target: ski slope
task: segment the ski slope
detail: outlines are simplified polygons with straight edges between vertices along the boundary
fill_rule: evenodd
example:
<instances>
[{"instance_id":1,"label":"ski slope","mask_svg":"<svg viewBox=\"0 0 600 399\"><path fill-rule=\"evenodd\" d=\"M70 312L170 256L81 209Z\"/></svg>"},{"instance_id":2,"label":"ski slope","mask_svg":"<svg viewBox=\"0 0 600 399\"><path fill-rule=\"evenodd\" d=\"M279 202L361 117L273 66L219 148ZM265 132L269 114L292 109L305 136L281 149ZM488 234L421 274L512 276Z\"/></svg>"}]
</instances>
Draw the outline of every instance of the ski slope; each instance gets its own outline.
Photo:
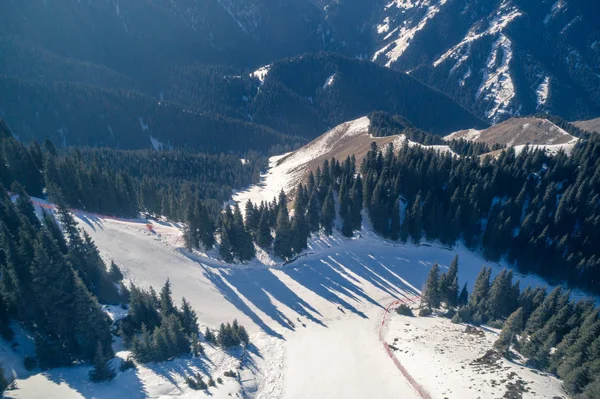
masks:
<instances>
[{"instance_id":1,"label":"ski slope","mask_svg":"<svg viewBox=\"0 0 600 399\"><path fill-rule=\"evenodd\" d=\"M146 221L126 221L95 217L79 212L76 219L89 232L104 256L117 262L124 270L127 277L140 285L158 287L170 277L175 298L185 296L197 310L201 325L215 327L221 322L236 318L249 328L253 345L241 383L234 382L210 391L215 398L234 396L261 398L396 398L400 396L408 399L420 397L391 361L378 338L381 317L390 301L417 296L431 265L438 261L444 270L457 252L460 256L460 281L473 283L476 274L484 263L480 256L460 247L453 250L435 245L400 245L380 240L365 227L358 238L349 239L336 235L332 237L314 237L306 254L288 265L271 268L258 264L229 266L205 254L188 254L179 247L180 231L176 225L154 222L152 231L146 227ZM88 366L56 370L18 380L19 390L9 393L8 397L18 398L145 397L206 397L203 392L190 391L182 381L187 369L209 364L187 359L127 371L108 384L94 385L85 381ZM205 369L216 376L233 365L233 356L209 352L210 365ZM407 369L424 386L428 385L427 371L433 366L425 359ZM523 277L522 286L543 284L534 277ZM494 271L500 270L501 265L493 265ZM431 392L432 398L443 397Z\"/></svg>"},{"instance_id":2,"label":"ski slope","mask_svg":"<svg viewBox=\"0 0 600 399\"><path fill-rule=\"evenodd\" d=\"M455 255L459 255L459 280L472 288L476 275L485 263L480 255L460 246L449 248L435 244L412 245L385 241L376 236L366 221L362 230L350 239L335 233L332 237L314 236L309 240L309 248L294 261L284 264L272 258L265 262L260 258L247 264L228 265L212 253L188 252L183 248L181 226L164 221L116 219L75 211L76 221L91 235L105 260L114 260L123 270L126 278L143 287L160 287L169 277L175 299L185 296L197 312L202 329L235 319L248 328L252 344L236 379L226 379L224 384L206 391L191 391L184 382L186 374L198 371L216 378L240 365L240 353L226 353L207 345L207 357L181 358L158 364L149 364L120 374L112 382L96 385L87 381L88 365L30 374L22 368L22 358L33 350L26 343L13 350L5 344L0 349L7 371L16 373L19 390L8 392L6 397L63 399L132 397L137 398L224 398L237 397L262 399L297 398L404 398L485 398L478 392L457 390L457 383L443 374L476 357L494 338L491 330L483 344L471 351L459 346L452 350L461 351L461 357L441 357L430 341L459 343L447 319L444 325L431 326L426 318L408 332L386 309L390 303L417 299L431 266L437 261L445 271ZM559 382L541 374L529 383L532 390L542 397L564 397ZM491 383L492 376L483 377L473 368L459 370L461 376L482 389ZM521 287L547 285L535 276L520 276ZM391 358L384 343L392 343L411 351ZM116 341L115 348L119 357L126 358L129 353ZM491 264L494 275L504 267L500 264ZM517 374L529 380L529 374L515 367ZM118 318L119 309L111 308L107 312ZM273 190L268 182L263 181L262 189ZM432 337L414 342L425 334ZM40 200L37 205L52 206ZM460 396L449 395L461 391Z\"/></svg>"}]
</instances>

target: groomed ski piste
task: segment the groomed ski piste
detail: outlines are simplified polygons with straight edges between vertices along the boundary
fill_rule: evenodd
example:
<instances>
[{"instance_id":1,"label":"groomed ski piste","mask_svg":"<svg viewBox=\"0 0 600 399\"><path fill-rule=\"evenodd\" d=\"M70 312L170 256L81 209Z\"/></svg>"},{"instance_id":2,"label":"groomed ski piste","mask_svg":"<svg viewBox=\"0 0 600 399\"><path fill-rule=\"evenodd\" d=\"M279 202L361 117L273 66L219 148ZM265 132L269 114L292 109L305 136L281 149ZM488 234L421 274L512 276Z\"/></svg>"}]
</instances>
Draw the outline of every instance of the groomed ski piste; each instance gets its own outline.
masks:
<instances>
[{"instance_id":1,"label":"groomed ski piste","mask_svg":"<svg viewBox=\"0 0 600 399\"><path fill-rule=\"evenodd\" d=\"M449 248L434 243L406 244L385 241L374 234L365 217L362 230L350 239L336 233L332 236L313 236L306 251L292 261L285 263L263 252L254 260L245 264L226 264L217 257L216 251L191 253L184 249L181 226L167 221L115 219L74 210L79 225L90 234L106 260L114 260L123 270L127 278L140 286L160 288L168 277L171 281L174 299L186 298L197 312L202 332L206 326L217 328L220 323L236 319L249 330L251 343L247 351L224 352L205 343L206 355L199 358L183 357L167 362L146 364L120 373L110 383L94 384L87 380L88 364L30 374L23 368L23 357L34 350L24 333L18 333L19 346L12 348L2 343L0 353L6 370L16 373L18 390L6 392L9 398L73 399L78 398L248 398L267 399L290 398L403 398L477 398L502 397L508 386L518 380L527 383L523 398L567 398L558 379L526 368L519 363L499 360L499 366L484 368L475 360L483 357L494 341L498 331L486 328L479 335L465 334L465 325L455 325L441 317L407 318L392 311L398 303L416 304L429 269L437 261L445 272L455 255L459 255L459 284L467 282L470 290L480 269L487 264L497 273L506 265L486 263L480 255L460 246ZM228 370L238 371L238 378L223 378L224 383L206 391L192 391L185 382L185 376L197 372L215 379ZM278 193L286 179L271 179L237 195L236 200L243 203L246 195ZM535 276L520 276L521 288L547 284ZM122 317L126 312L119 307L105 307L112 318ZM115 346L117 357L126 358L129 354L117 339ZM265 176L278 176L278 170L271 170ZM37 206L52 206L38 200Z\"/></svg>"}]
</instances>

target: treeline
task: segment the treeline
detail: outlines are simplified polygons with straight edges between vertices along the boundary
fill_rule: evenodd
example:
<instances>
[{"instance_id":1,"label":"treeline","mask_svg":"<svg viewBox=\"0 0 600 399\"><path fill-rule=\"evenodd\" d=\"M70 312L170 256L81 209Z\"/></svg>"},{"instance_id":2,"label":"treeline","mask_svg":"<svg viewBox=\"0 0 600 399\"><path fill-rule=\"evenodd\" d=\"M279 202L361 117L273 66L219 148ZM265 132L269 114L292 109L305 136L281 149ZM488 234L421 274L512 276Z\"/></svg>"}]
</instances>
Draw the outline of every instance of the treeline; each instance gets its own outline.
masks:
<instances>
[{"instance_id":1,"label":"treeline","mask_svg":"<svg viewBox=\"0 0 600 399\"><path fill-rule=\"evenodd\" d=\"M287 260L307 248L307 241L311 234L322 231L326 234L332 234L336 217L336 202L344 223L339 227L345 235L351 236L353 231L360 229L362 218L361 213L362 193L363 187L359 178L352 180L356 172L354 158L349 158L342 164L334 160L325 162L322 168L318 168L315 174L310 173L307 184L299 184L296 189L291 216L288 208L290 204L286 194L282 191L272 202L262 202L256 205L249 201L245 205L245 219L238 205L227 207L214 227L218 240L220 256L227 262L251 260L255 255L256 249L255 244L261 248ZM208 249L215 243L214 236L210 230L211 222L204 215L201 207L189 207L186 220L187 226L183 234L188 249L203 247Z\"/></svg>"},{"instance_id":2,"label":"treeline","mask_svg":"<svg viewBox=\"0 0 600 399\"><path fill-rule=\"evenodd\" d=\"M577 398L596 398L600 384L600 362L600 312L592 300L575 302L571 298L571 293L558 286L549 293L542 287L520 289L520 282L514 280L512 271L504 269L491 279L491 268L484 267L476 278L472 293L468 295L465 287L458 296L457 283L458 257L455 257L447 273L440 274L438 264L433 265L428 276L422 298L422 303L432 308L439 308L443 303L448 310L447 316L455 323L486 324L503 329L493 347L507 357L512 358L511 350L517 350L527 358L527 365L556 375L562 379L567 392Z\"/></svg>"},{"instance_id":3,"label":"treeline","mask_svg":"<svg viewBox=\"0 0 600 399\"><path fill-rule=\"evenodd\" d=\"M596 292L600 291L600 266L599 255L593 243L600 240L598 225L600 218L600 138L595 137L576 146L570 158L563 153L551 157L540 151L525 150L518 155L511 148L504 151L495 159L460 158L406 145L398 149L389 147L381 151L374 144L361 165L362 203L376 232L387 238L418 242L423 238L452 245L460 239L471 249L481 248L487 258L494 261L505 258L526 272L534 272L550 280L566 281L579 287ZM359 176L349 176L345 186L353 186ZM343 175L335 176L338 183Z\"/></svg>"},{"instance_id":4,"label":"treeline","mask_svg":"<svg viewBox=\"0 0 600 399\"><path fill-rule=\"evenodd\" d=\"M70 207L103 214L127 217L134 217L141 211L154 215L163 215L175 220L183 220L188 204L201 200L214 217L220 213L222 203L229 200L233 189L239 189L257 181L265 160L257 153L249 152L243 162L235 155L218 155L198 153L188 150L170 150L158 152L153 150L122 150L84 147L59 150L47 139L42 146L34 140L27 146L13 138L5 124L0 121L0 182L8 188L16 180L30 195L41 197L45 193L52 202L62 202Z\"/></svg>"}]
</instances>

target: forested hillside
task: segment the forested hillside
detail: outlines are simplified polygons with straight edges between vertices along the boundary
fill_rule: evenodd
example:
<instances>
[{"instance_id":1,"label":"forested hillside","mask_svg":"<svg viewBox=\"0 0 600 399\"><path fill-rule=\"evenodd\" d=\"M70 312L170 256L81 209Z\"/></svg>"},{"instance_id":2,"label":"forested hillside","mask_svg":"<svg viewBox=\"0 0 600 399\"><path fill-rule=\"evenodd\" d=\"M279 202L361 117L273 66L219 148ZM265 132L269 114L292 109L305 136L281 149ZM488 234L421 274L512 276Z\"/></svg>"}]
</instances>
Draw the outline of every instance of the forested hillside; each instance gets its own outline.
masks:
<instances>
[{"instance_id":1,"label":"forested hillside","mask_svg":"<svg viewBox=\"0 0 600 399\"><path fill-rule=\"evenodd\" d=\"M453 102L448 97L423 85L409 76L379 67L369 62L352 59L325 53L307 55L275 63L271 66L264 85L253 104L255 120L279 129L300 134L311 127L301 126L317 116L323 125L331 127L378 110L386 111L400 115L410 121L416 127L438 134L457 130L459 126L473 125L478 127L485 126L484 122ZM289 109L300 114L290 114L275 111ZM299 112L308 108L304 113Z\"/></svg>"},{"instance_id":2,"label":"forested hillside","mask_svg":"<svg viewBox=\"0 0 600 399\"><path fill-rule=\"evenodd\" d=\"M174 103L160 101L138 92L106 89L74 83L55 82L49 83L22 80L0 75L0 109L12 131L20 140L27 141L35 138L41 141L48 138L60 146L76 145L105 146L128 149L185 147L205 152L242 154L250 150L266 151L275 146L292 149L300 143L303 139L280 134L268 128L246 121L233 119L209 112L203 112Z\"/></svg>"},{"instance_id":3,"label":"forested hillside","mask_svg":"<svg viewBox=\"0 0 600 399\"><path fill-rule=\"evenodd\" d=\"M189 206L196 206L201 201L213 218L220 214L222 203L229 200L233 189L239 189L257 181L260 170L264 167L264 159L256 153L249 152L243 162L238 156L205 154L187 150L167 150L160 152L153 150L128 151L105 148L98 149L87 147L72 149L57 149L48 139L41 145L34 140L27 146L14 139L0 119L0 183L9 188L16 182L31 195L40 197L45 194L51 201L86 211L125 217L135 217L142 211L152 214L163 215L175 220L183 220Z\"/></svg>"}]
</instances>

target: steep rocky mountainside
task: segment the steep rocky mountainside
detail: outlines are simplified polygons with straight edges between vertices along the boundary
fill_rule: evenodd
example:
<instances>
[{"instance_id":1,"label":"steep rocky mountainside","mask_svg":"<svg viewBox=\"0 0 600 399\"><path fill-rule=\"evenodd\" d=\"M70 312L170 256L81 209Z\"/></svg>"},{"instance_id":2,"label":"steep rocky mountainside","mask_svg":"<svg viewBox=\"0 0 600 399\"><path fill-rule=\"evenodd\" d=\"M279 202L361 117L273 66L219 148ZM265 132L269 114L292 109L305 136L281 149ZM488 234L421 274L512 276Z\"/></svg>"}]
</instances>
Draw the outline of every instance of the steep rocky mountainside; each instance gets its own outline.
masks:
<instances>
[{"instance_id":1,"label":"steep rocky mountainside","mask_svg":"<svg viewBox=\"0 0 600 399\"><path fill-rule=\"evenodd\" d=\"M600 9L597 3L581 0L425 0L396 0L388 3L378 13L379 22L376 27L376 49L371 58L378 63L406 72L430 85L443 91L481 116L496 123L515 115L526 115L541 111L554 113L572 120L600 114L600 30L596 27Z\"/></svg>"}]
</instances>

